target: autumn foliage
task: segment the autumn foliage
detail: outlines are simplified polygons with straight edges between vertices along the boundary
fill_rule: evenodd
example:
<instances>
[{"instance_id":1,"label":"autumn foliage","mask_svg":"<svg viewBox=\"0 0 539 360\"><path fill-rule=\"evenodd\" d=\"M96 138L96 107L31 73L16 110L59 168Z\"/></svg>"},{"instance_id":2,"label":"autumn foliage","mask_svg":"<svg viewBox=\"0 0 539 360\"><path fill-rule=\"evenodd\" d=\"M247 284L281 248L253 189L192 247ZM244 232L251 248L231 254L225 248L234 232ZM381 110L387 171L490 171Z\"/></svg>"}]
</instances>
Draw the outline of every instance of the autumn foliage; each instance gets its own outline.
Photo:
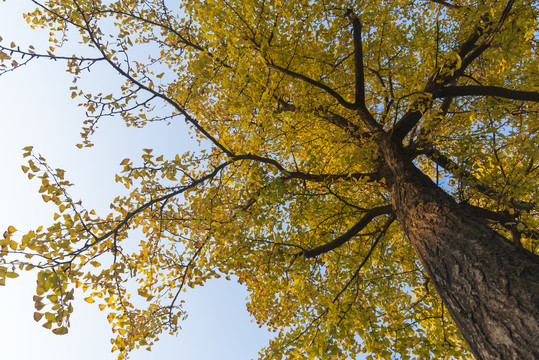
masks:
<instances>
[{"instance_id":1,"label":"autumn foliage","mask_svg":"<svg viewBox=\"0 0 539 360\"><path fill-rule=\"evenodd\" d=\"M187 122L203 146L169 158L144 148L142 158L123 160L115 179L130 191L111 202L111 214L97 214L69 195L71 184L62 170L53 168L30 146L23 150L27 161L22 170L41 184L42 199L57 206L53 224L22 234L11 226L0 241L1 283L23 271L37 271L34 319L57 334L67 333L74 295L107 311L115 336L112 349L123 359L132 349L152 346L162 332L175 333L183 316L182 293L212 278L235 276L250 292L247 308L257 321L277 334L260 355L265 359L343 359L367 352L374 358L461 358L470 356L469 349L441 299L415 243L408 238L416 225L398 205L401 170L413 164L466 213L530 253L539 253L538 221L539 109L538 3L531 0L485 2L468 0L426 1L315 1L215 0L167 2L160 0L101 1L91 0L50 0L36 3L36 11L24 15L30 26L50 32L49 44L38 44L24 49L6 39L0 44L0 72L22 71L28 62L55 59L73 75L72 96L87 109L80 148L91 146L91 136L104 117L121 117L127 126L143 127L152 121ZM106 86L97 95L79 87L77 80L99 64L109 66L125 81L119 89ZM135 253L125 250L125 242L135 230L144 235ZM70 42L79 42L85 54L71 54Z\"/></svg>"}]
</instances>

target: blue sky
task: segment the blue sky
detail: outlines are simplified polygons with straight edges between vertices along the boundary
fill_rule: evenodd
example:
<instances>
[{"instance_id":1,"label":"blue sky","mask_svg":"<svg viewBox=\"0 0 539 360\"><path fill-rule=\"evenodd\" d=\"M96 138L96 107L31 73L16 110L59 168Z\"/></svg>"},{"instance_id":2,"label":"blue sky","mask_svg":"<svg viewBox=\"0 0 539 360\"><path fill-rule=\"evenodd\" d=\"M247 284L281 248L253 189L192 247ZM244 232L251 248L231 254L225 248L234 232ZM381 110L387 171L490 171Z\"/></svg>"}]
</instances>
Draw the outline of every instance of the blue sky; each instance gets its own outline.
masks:
<instances>
[{"instance_id":1,"label":"blue sky","mask_svg":"<svg viewBox=\"0 0 539 360\"><path fill-rule=\"evenodd\" d=\"M30 65L0 77L0 159L2 163L2 175L0 179L0 230L12 225L22 231L52 223L53 208L43 202L38 191L38 182L28 180L21 170L23 146L31 145L45 157L52 166L65 169L67 178L76 185L70 193L76 199L82 199L85 206L107 213L110 200L123 190L114 180L114 174L122 168L119 164L126 157L139 158L142 148L154 148L156 154L181 152L193 145L188 138L186 128L180 123L170 127L160 124L141 129L126 129L120 119L111 119L103 124L93 138L95 146L89 149L78 150L75 145L80 141L79 131L85 114L70 97L71 78L64 72L65 67L61 62L33 61ZM189 317L182 325L183 329L177 337L163 335L151 353L143 350L132 354L131 359L238 360L255 358L259 349L267 344L270 334L253 323L245 307L246 291L233 281L217 280L188 293L186 299ZM0 354L1 360L22 360L39 358L43 360L92 359L116 359L110 352L110 331L105 313L80 299L76 301L70 334L63 336L56 336L33 321L33 297L35 287L35 274L29 273L14 280L8 279L6 287L0 287ZM31 2L23 0L8 0L0 4L0 35L5 43L32 44L37 48L46 41L46 33L29 30L22 18L22 8L31 8ZM90 86L110 85L110 74L92 71Z\"/></svg>"}]
</instances>

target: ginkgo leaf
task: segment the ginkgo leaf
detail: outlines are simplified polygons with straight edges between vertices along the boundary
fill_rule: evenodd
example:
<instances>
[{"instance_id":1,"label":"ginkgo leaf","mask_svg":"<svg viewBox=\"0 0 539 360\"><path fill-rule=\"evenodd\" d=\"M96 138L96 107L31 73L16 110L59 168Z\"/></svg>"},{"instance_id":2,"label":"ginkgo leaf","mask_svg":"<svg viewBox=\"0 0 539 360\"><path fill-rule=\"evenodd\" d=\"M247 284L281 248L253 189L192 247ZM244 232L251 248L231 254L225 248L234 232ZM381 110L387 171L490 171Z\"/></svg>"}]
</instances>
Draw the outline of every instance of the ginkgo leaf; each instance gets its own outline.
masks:
<instances>
[{"instance_id":1,"label":"ginkgo leaf","mask_svg":"<svg viewBox=\"0 0 539 360\"><path fill-rule=\"evenodd\" d=\"M64 335L68 333L68 331L67 327L62 327L54 329L53 328L52 332L57 335Z\"/></svg>"},{"instance_id":2,"label":"ginkgo leaf","mask_svg":"<svg viewBox=\"0 0 539 360\"><path fill-rule=\"evenodd\" d=\"M43 316L43 314L38 312L34 312L34 316L33 316L35 321L38 322L40 321Z\"/></svg>"},{"instance_id":3,"label":"ginkgo leaf","mask_svg":"<svg viewBox=\"0 0 539 360\"><path fill-rule=\"evenodd\" d=\"M13 279L18 277L20 275L14 272L8 271L8 273L7 271L5 275L7 278L11 278Z\"/></svg>"},{"instance_id":4,"label":"ginkgo leaf","mask_svg":"<svg viewBox=\"0 0 539 360\"><path fill-rule=\"evenodd\" d=\"M81 0L73 7L65 1L47 1L46 12L40 10L24 15L29 24L49 30L49 43L34 52L13 47L0 52L0 73L26 70L22 63L48 58L64 64L75 79L66 96L80 99L84 115L79 148L91 147L94 133L108 117L120 117L127 126L139 128L145 139L140 158L124 158L114 179L126 187L111 198L110 211L93 211L71 195L68 173L51 165L31 147L24 147L22 170L37 182L42 199L57 206L53 223L22 235L11 226L0 241L0 282L16 275L13 269L37 270L35 309L46 318L45 327L59 334L67 330L75 287L88 291L85 301L111 311L106 315L113 331L112 348L122 358L141 346L149 349L163 331L177 333L185 316L180 294L222 277L239 281L249 292L247 308L259 326L267 327L276 335L260 353L261 359L347 359L365 355L375 358L469 358L471 353L484 358L530 357L522 352L537 346L534 337L515 320L512 338L524 343L477 338L475 334L504 333L507 318L537 320L529 299L532 287L513 271L515 263L535 274L539 270L531 253L538 254L537 137L537 4L532 1L479 2L435 1L343 2L335 1L188 1L173 10L166 1L104 2ZM524 290L510 294L490 290L501 279L511 288ZM153 123L173 124L186 121L185 133L171 127L152 127ZM122 150L125 134L115 132L116 157ZM79 162L90 171L99 172L102 158L94 163ZM100 78L96 89L85 86L84 76ZM110 81L106 66L123 81ZM468 329L489 326L475 333ZM154 156L164 146L165 155Z\"/></svg>"}]
</instances>

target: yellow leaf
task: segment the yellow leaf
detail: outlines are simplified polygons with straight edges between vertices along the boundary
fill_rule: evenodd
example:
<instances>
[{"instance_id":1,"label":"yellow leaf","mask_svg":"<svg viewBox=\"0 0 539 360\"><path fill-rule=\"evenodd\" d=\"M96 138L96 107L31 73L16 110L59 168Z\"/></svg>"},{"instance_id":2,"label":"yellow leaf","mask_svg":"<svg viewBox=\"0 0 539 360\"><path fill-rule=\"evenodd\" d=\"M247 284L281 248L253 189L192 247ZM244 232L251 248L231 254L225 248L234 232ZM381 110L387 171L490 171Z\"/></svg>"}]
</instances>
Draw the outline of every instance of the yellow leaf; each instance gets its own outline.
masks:
<instances>
[{"instance_id":1,"label":"yellow leaf","mask_svg":"<svg viewBox=\"0 0 539 360\"><path fill-rule=\"evenodd\" d=\"M19 275L17 273L13 272L6 272L6 277L10 278L14 279L12 278L17 278Z\"/></svg>"},{"instance_id":2,"label":"yellow leaf","mask_svg":"<svg viewBox=\"0 0 539 360\"><path fill-rule=\"evenodd\" d=\"M38 312L34 312L34 320L37 322L39 322L43 316L43 314Z\"/></svg>"},{"instance_id":3,"label":"yellow leaf","mask_svg":"<svg viewBox=\"0 0 539 360\"><path fill-rule=\"evenodd\" d=\"M110 322L108 323L112 323L112 321L113 321L115 317L115 313L111 313L107 315L107 320Z\"/></svg>"},{"instance_id":4,"label":"yellow leaf","mask_svg":"<svg viewBox=\"0 0 539 360\"><path fill-rule=\"evenodd\" d=\"M99 308L102 312L106 307L107 306L103 304L99 304Z\"/></svg>"},{"instance_id":5,"label":"yellow leaf","mask_svg":"<svg viewBox=\"0 0 539 360\"><path fill-rule=\"evenodd\" d=\"M54 329L53 332L54 334L59 335L63 335L67 334L68 330L66 327L59 327L61 328Z\"/></svg>"},{"instance_id":6,"label":"yellow leaf","mask_svg":"<svg viewBox=\"0 0 539 360\"><path fill-rule=\"evenodd\" d=\"M17 231L15 227L11 226L8 227L8 232L11 234L15 233Z\"/></svg>"},{"instance_id":7,"label":"yellow leaf","mask_svg":"<svg viewBox=\"0 0 539 360\"><path fill-rule=\"evenodd\" d=\"M92 297L88 297L84 299L86 302L90 303L94 303L95 301Z\"/></svg>"},{"instance_id":8,"label":"yellow leaf","mask_svg":"<svg viewBox=\"0 0 539 360\"><path fill-rule=\"evenodd\" d=\"M49 321L44 324L42 326L47 329L51 329L52 325L52 322Z\"/></svg>"}]
</instances>

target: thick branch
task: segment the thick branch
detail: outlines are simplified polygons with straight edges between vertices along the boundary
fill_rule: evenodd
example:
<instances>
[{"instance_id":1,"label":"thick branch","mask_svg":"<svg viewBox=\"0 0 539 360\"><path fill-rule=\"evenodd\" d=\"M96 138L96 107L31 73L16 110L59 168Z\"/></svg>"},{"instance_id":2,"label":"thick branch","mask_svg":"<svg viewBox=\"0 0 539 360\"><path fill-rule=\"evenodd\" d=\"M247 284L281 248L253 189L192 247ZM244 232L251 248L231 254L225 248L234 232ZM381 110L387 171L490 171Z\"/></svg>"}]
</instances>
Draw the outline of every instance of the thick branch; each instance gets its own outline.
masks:
<instances>
[{"instance_id":1,"label":"thick branch","mask_svg":"<svg viewBox=\"0 0 539 360\"><path fill-rule=\"evenodd\" d=\"M288 179L299 179L314 182L333 182L345 180L359 180L361 179L369 181L376 181L381 179L381 175L377 172L365 173L336 174L316 174L297 172L290 172L283 178Z\"/></svg>"},{"instance_id":2,"label":"thick branch","mask_svg":"<svg viewBox=\"0 0 539 360\"><path fill-rule=\"evenodd\" d=\"M360 20L354 13L352 16L353 33L354 51L355 84L355 105L362 108L365 108L365 88L364 69L363 60L362 37L362 25Z\"/></svg>"},{"instance_id":3,"label":"thick branch","mask_svg":"<svg viewBox=\"0 0 539 360\"><path fill-rule=\"evenodd\" d=\"M513 90L495 86L484 86L471 85L467 86L449 86L439 89L433 93L434 98L443 98L465 96L489 96L526 101L539 102L539 92Z\"/></svg>"},{"instance_id":4,"label":"thick branch","mask_svg":"<svg viewBox=\"0 0 539 360\"><path fill-rule=\"evenodd\" d=\"M242 160L251 160L271 165L278 169L278 170L284 174L283 179L298 179L315 182L333 182L345 180L356 180L363 179L369 181L376 181L381 179L381 176L379 172L362 173L338 174L315 174L296 171L289 171L287 169L274 159L269 158L253 154L243 154L241 155L236 155L232 156L233 161Z\"/></svg>"},{"instance_id":5,"label":"thick branch","mask_svg":"<svg viewBox=\"0 0 539 360\"><path fill-rule=\"evenodd\" d=\"M500 18L496 27L490 28L493 22L484 19L488 16L483 17L481 22L474 30L472 34L461 44L457 47L459 56L462 60L459 68L457 68L457 63L445 64L441 68L436 70L435 74L428 80L424 88L424 92L435 93L443 86L451 83L455 81L463 74L467 67L485 51L489 47L495 35L501 28L506 20L515 0L509 0ZM410 110L399 120L392 130L392 138L396 141L401 142L405 137L416 125L422 119L422 112L418 110L421 106L425 109L432 107L432 101L422 98L417 100L410 106ZM476 43L486 31L488 36L476 47ZM452 71L439 71L445 68Z\"/></svg>"},{"instance_id":6,"label":"thick branch","mask_svg":"<svg viewBox=\"0 0 539 360\"><path fill-rule=\"evenodd\" d=\"M458 9L462 7L459 5L452 4L446 1L442 0L431 0L431 1L444 6L448 8L454 9Z\"/></svg>"},{"instance_id":7,"label":"thick branch","mask_svg":"<svg viewBox=\"0 0 539 360\"><path fill-rule=\"evenodd\" d=\"M338 114L327 111L321 110L315 113L318 117L340 128L353 137L359 140L366 140L364 139L370 136L370 135L366 133L357 125L353 123L344 117Z\"/></svg>"},{"instance_id":8,"label":"thick branch","mask_svg":"<svg viewBox=\"0 0 539 360\"><path fill-rule=\"evenodd\" d=\"M341 246L347 242L355 236L362 230L377 216L384 214L388 214L392 212L392 205L385 205L368 210L364 216L358 222L342 235L330 242L325 244L309 250L305 250L302 254L307 258L312 258L335 249Z\"/></svg>"},{"instance_id":9,"label":"thick branch","mask_svg":"<svg viewBox=\"0 0 539 360\"><path fill-rule=\"evenodd\" d=\"M427 145L421 153L426 155L430 159L457 178L467 181L469 185L479 192L494 200L499 201L501 196L497 191L486 185L476 178L472 173L455 162L430 145ZM505 205L520 211L531 211L535 206L535 204L512 199L508 201L504 201Z\"/></svg>"},{"instance_id":10,"label":"thick branch","mask_svg":"<svg viewBox=\"0 0 539 360\"><path fill-rule=\"evenodd\" d=\"M342 129L352 137L362 142L367 140L372 137L372 134L362 130L362 128L341 115L330 111L322 107L318 107L317 109L311 111L318 117ZM276 115L287 111L294 112L302 110L291 103L278 98L277 97L278 107L274 112ZM362 118L366 123L366 124L370 122L369 128L374 128L378 131L383 128L378 124L376 122L372 116L366 111L363 112L368 114L366 120ZM358 109L358 111L360 116L364 116Z\"/></svg>"},{"instance_id":11,"label":"thick branch","mask_svg":"<svg viewBox=\"0 0 539 360\"><path fill-rule=\"evenodd\" d=\"M496 212L485 209L466 203L460 205L464 207L470 211L476 216L499 224L511 232L515 243L521 245L519 240L521 235L535 240L539 239L539 231L534 229L530 228L523 223L518 220L516 215L512 215L507 212ZM519 223L524 225L524 228L520 230L517 226Z\"/></svg>"},{"instance_id":12,"label":"thick branch","mask_svg":"<svg viewBox=\"0 0 539 360\"><path fill-rule=\"evenodd\" d=\"M430 145L423 153L429 158L444 169L458 178L468 181L476 190L492 199L498 199L498 193L493 189L485 185L481 182L471 173L466 169L456 163L451 159L446 156Z\"/></svg>"},{"instance_id":13,"label":"thick branch","mask_svg":"<svg viewBox=\"0 0 539 360\"><path fill-rule=\"evenodd\" d=\"M177 190L145 203L136 209L128 213L122 221L118 223L115 227L106 233L99 237L94 236L94 241L86 244L81 248L67 255L70 256L76 256L80 254L85 250L110 237L118 233L122 228L127 226L129 222L132 218L146 209L150 208L153 205L167 200L194 188L203 183L214 178L218 173L234 161L229 161L218 165L220 166L215 167L213 171L198 179L194 180L189 184L181 187Z\"/></svg>"},{"instance_id":14,"label":"thick branch","mask_svg":"<svg viewBox=\"0 0 539 360\"><path fill-rule=\"evenodd\" d=\"M467 203L462 203L459 205L467 209L471 212L476 216L483 219L492 221L497 223L504 224L513 222L514 224L516 221L515 216L511 216L509 213L503 212L496 212L489 210Z\"/></svg>"}]
</instances>

